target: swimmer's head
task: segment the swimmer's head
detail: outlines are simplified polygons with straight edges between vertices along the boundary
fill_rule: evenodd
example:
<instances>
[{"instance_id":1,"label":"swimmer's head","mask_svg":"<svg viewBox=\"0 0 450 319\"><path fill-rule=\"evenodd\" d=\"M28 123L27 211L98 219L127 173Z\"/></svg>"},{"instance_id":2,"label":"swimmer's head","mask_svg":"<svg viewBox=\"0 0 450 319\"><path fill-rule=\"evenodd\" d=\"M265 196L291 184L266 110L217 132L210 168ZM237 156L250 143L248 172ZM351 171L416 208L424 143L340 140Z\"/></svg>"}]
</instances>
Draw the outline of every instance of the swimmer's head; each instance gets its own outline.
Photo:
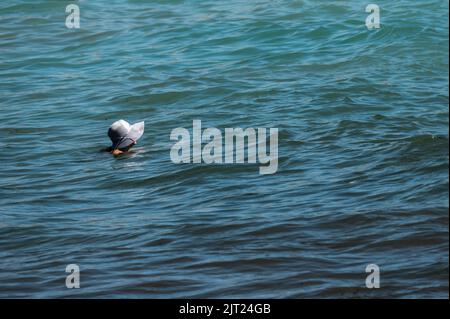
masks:
<instances>
[{"instance_id":1,"label":"swimmer's head","mask_svg":"<svg viewBox=\"0 0 450 319\"><path fill-rule=\"evenodd\" d=\"M128 151L131 147L135 145L138 139L143 135L144 129L144 122L140 122L130 126L130 124L124 120L120 120L113 123L110 127L108 131L108 135L112 142L111 150L119 150L124 152Z\"/></svg>"}]
</instances>

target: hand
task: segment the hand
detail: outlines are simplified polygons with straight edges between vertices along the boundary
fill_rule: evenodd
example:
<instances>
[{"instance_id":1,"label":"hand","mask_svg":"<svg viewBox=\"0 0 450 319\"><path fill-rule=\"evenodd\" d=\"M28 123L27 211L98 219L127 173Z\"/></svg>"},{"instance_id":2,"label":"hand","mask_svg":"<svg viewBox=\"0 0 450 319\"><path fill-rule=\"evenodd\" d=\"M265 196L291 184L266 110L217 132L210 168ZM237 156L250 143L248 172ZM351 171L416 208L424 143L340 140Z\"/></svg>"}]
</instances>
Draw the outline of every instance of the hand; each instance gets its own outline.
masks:
<instances>
[{"instance_id":1,"label":"hand","mask_svg":"<svg viewBox=\"0 0 450 319\"><path fill-rule=\"evenodd\" d=\"M123 153L124 152L118 149L115 149L110 153L114 155L119 155Z\"/></svg>"}]
</instances>

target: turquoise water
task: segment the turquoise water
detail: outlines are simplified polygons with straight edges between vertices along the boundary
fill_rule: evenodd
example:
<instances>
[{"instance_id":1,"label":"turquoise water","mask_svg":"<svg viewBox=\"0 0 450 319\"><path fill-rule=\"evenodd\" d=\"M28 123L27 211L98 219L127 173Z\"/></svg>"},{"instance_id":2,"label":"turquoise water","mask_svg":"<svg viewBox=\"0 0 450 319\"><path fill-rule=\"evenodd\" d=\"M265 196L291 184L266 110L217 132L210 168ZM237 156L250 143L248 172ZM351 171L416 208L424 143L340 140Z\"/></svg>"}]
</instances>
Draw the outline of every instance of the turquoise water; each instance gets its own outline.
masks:
<instances>
[{"instance_id":1,"label":"turquoise water","mask_svg":"<svg viewBox=\"0 0 450 319\"><path fill-rule=\"evenodd\" d=\"M0 173L0 297L123 297L132 298L201 297L272 297L276 298L333 297L448 298L448 256L449 144L448 1L375 1L381 8L381 29L369 31L365 25L367 1L211 1L159 1L121 0L75 1L81 9L81 29L66 29L66 1L7 1L0 2L0 140L2 147ZM170 159L170 131L177 127L191 128L193 119L200 119L205 127L275 127L279 129L279 168L275 175L258 175L258 164L229 165L173 164ZM146 133L131 153L117 158L97 150L110 144L106 133L110 123L122 118L132 122L146 120ZM381 289L365 289L366 265L376 263L381 269ZM66 264L78 264L81 271L81 289L65 288Z\"/></svg>"}]
</instances>

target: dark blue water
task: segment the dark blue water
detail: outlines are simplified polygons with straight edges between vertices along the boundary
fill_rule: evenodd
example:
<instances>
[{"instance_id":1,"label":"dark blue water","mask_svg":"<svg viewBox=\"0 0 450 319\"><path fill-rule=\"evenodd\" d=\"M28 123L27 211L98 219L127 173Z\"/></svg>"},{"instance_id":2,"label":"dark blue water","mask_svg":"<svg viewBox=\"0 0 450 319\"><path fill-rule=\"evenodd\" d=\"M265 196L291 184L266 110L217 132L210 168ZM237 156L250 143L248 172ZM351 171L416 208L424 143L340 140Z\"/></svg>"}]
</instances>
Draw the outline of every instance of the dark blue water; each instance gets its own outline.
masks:
<instances>
[{"instance_id":1,"label":"dark blue water","mask_svg":"<svg viewBox=\"0 0 450 319\"><path fill-rule=\"evenodd\" d=\"M9 1L0 2L0 164L0 297L120 297L155 298L178 297L241 297L448 298L449 201L449 83L448 0L376 1L381 9L381 29L366 29L365 1L236 1L166 1L121 0L75 1L81 8L81 29L66 29L66 1ZM279 168L275 175L258 175L258 165L173 164L170 159L170 131L177 127L191 128L193 119L200 119L205 127L275 127L279 129ZM146 120L146 133L131 153L117 157L97 151L110 143L106 133L110 123L122 118L132 122ZM74 263L81 268L81 289L65 288L66 265ZM380 267L381 289L365 288L365 266L374 263Z\"/></svg>"}]
</instances>

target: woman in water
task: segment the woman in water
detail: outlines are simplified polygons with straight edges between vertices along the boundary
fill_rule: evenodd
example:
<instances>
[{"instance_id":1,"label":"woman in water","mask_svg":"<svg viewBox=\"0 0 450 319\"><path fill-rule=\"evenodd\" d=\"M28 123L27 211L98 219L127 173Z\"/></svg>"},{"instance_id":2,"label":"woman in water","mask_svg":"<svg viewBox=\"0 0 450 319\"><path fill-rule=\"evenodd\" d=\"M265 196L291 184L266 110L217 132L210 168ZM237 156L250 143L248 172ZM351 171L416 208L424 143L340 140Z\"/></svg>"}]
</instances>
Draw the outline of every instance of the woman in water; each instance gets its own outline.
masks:
<instances>
[{"instance_id":1,"label":"woman in water","mask_svg":"<svg viewBox=\"0 0 450 319\"><path fill-rule=\"evenodd\" d=\"M136 143L139 138L143 135L144 129L144 122L139 122L135 124L131 125L127 122L123 120L120 120L113 123L110 127L108 131L108 135L112 142L112 145L104 150L114 155L117 155L128 152Z\"/></svg>"}]
</instances>

